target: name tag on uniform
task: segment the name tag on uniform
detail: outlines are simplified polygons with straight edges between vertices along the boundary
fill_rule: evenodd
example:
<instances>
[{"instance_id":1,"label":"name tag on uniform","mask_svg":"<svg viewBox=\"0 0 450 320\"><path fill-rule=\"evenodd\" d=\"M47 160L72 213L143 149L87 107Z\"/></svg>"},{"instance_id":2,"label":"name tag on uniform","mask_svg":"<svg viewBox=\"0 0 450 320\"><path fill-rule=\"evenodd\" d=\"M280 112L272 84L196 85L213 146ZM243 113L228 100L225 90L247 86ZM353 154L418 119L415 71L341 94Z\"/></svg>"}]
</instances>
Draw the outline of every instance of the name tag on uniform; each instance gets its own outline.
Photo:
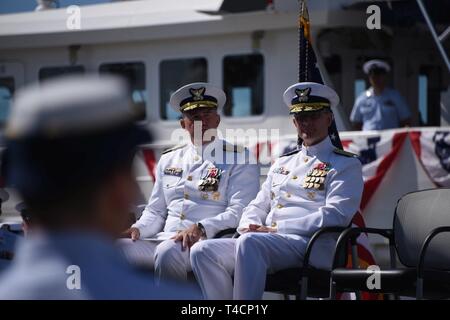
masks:
<instances>
[{"instance_id":1,"label":"name tag on uniform","mask_svg":"<svg viewBox=\"0 0 450 320\"><path fill-rule=\"evenodd\" d=\"M278 174L287 175L291 172L283 167L280 167L275 169L274 170L273 172Z\"/></svg>"},{"instance_id":2,"label":"name tag on uniform","mask_svg":"<svg viewBox=\"0 0 450 320\"><path fill-rule=\"evenodd\" d=\"M175 176L180 177L182 176L183 169L181 168L169 167L164 170L164 174L167 175Z\"/></svg>"}]
</instances>

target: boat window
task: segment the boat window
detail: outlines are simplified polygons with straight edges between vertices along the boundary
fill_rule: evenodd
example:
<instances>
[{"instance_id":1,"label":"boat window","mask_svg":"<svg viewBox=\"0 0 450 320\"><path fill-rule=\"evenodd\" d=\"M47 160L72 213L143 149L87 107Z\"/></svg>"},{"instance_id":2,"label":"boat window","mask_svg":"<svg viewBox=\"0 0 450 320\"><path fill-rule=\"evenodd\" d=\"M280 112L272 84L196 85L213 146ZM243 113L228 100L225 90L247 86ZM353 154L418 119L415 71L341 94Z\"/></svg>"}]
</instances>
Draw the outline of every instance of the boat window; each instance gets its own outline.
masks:
<instances>
[{"instance_id":1,"label":"boat window","mask_svg":"<svg viewBox=\"0 0 450 320\"><path fill-rule=\"evenodd\" d=\"M0 78L0 126L4 126L6 120L9 114L12 96L13 96L15 88L15 84L14 79L13 77L4 77Z\"/></svg>"},{"instance_id":2,"label":"boat window","mask_svg":"<svg viewBox=\"0 0 450 320\"><path fill-rule=\"evenodd\" d=\"M423 75L419 75L418 80L418 95L419 117L419 124L422 126L428 123L428 99L427 94L428 80L427 76L422 74Z\"/></svg>"},{"instance_id":3,"label":"boat window","mask_svg":"<svg viewBox=\"0 0 450 320\"><path fill-rule=\"evenodd\" d=\"M435 65L424 65L419 67L418 82L418 102L417 100L419 115L419 125L424 126L440 126L441 120L441 91L443 87L443 82L442 71L440 67Z\"/></svg>"},{"instance_id":4,"label":"boat window","mask_svg":"<svg viewBox=\"0 0 450 320\"><path fill-rule=\"evenodd\" d=\"M78 65L76 66L67 66L47 67L41 68L39 71L39 81L41 81L60 76L71 74L80 74L84 73L85 69L84 66Z\"/></svg>"},{"instance_id":5,"label":"boat window","mask_svg":"<svg viewBox=\"0 0 450 320\"><path fill-rule=\"evenodd\" d=\"M242 117L262 114L264 107L263 105L264 101L264 60L262 54L247 54L245 55L238 55L226 56L223 60L223 78L224 90L227 96L227 101L224 110L225 116Z\"/></svg>"},{"instance_id":6,"label":"boat window","mask_svg":"<svg viewBox=\"0 0 450 320\"><path fill-rule=\"evenodd\" d=\"M179 119L180 114L171 108L169 102L171 94L181 87L190 83L197 82L207 82L207 60L204 58L187 58L185 59L181 59L165 60L161 61L159 69L160 83L160 114L162 119L167 120L174 120Z\"/></svg>"},{"instance_id":7,"label":"boat window","mask_svg":"<svg viewBox=\"0 0 450 320\"><path fill-rule=\"evenodd\" d=\"M146 120L146 110L147 100L148 94L146 88L146 75L145 64L141 62L127 62L125 63L107 63L100 65L99 70L100 74L113 74L121 77L125 79L129 85L130 93L131 98L133 102L133 106L138 114L138 120Z\"/></svg>"},{"instance_id":8,"label":"boat window","mask_svg":"<svg viewBox=\"0 0 450 320\"><path fill-rule=\"evenodd\" d=\"M340 97L343 97L342 91L343 85L343 75L344 73L342 69L342 59L340 55L327 53L325 52L327 55L322 57L324 66L328 74L328 78L334 89ZM342 105L346 105L344 101L342 101Z\"/></svg>"},{"instance_id":9,"label":"boat window","mask_svg":"<svg viewBox=\"0 0 450 320\"><path fill-rule=\"evenodd\" d=\"M355 101L358 96L366 90L366 83L365 79L355 79L354 84L354 93Z\"/></svg>"}]
</instances>

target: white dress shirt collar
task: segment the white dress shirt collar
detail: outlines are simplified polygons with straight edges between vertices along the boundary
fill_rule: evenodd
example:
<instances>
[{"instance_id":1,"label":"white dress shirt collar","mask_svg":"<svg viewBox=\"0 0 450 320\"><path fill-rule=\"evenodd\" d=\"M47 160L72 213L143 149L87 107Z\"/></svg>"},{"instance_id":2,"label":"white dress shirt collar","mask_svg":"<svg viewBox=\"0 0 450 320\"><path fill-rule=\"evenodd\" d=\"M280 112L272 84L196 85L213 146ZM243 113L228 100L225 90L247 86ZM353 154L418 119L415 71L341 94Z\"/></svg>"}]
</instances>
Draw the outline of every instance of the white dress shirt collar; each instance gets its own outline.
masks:
<instances>
[{"instance_id":1,"label":"white dress shirt collar","mask_svg":"<svg viewBox=\"0 0 450 320\"><path fill-rule=\"evenodd\" d=\"M220 139L216 137L213 141L200 146L194 144L189 139L188 145L191 151L194 158L194 160L200 158L207 157L204 159L208 159L212 158L211 151L212 150L220 150L217 148L223 148L223 146L224 142ZM205 148L209 149L207 153L205 153Z\"/></svg>"},{"instance_id":2,"label":"white dress shirt collar","mask_svg":"<svg viewBox=\"0 0 450 320\"><path fill-rule=\"evenodd\" d=\"M301 151L303 155L310 156L316 156L323 155L327 153L328 153L334 149L334 147L329 137L328 136L320 142L314 145L310 146L305 146L303 143Z\"/></svg>"}]
</instances>

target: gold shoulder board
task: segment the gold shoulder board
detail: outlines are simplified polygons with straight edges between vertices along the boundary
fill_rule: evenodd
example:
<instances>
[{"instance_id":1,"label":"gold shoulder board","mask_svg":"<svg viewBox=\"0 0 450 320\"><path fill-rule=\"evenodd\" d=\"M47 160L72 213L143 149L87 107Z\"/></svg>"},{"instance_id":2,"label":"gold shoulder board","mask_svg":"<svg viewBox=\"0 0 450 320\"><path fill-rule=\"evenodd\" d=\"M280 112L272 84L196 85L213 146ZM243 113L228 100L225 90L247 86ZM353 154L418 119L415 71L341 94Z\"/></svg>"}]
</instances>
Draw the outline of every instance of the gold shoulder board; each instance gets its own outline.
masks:
<instances>
[{"instance_id":1,"label":"gold shoulder board","mask_svg":"<svg viewBox=\"0 0 450 320\"><path fill-rule=\"evenodd\" d=\"M223 147L223 151L238 153L239 153L243 152L244 148L241 146L229 144L224 144Z\"/></svg>"},{"instance_id":2,"label":"gold shoulder board","mask_svg":"<svg viewBox=\"0 0 450 320\"><path fill-rule=\"evenodd\" d=\"M335 148L333 151L334 153L348 157L357 157L357 155L353 153L342 150L338 148Z\"/></svg>"},{"instance_id":3,"label":"gold shoulder board","mask_svg":"<svg viewBox=\"0 0 450 320\"><path fill-rule=\"evenodd\" d=\"M292 155L297 153L302 149L300 148L301 149L296 149L286 153L280 156L280 158L283 157Z\"/></svg>"},{"instance_id":4,"label":"gold shoulder board","mask_svg":"<svg viewBox=\"0 0 450 320\"><path fill-rule=\"evenodd\" d=\"M162 154L165 154L179 149L184 147L185 146L187 145L185 144L182 144L178 145L174 147L167 149L162 152Z\"/></svg>"}]
</instances>

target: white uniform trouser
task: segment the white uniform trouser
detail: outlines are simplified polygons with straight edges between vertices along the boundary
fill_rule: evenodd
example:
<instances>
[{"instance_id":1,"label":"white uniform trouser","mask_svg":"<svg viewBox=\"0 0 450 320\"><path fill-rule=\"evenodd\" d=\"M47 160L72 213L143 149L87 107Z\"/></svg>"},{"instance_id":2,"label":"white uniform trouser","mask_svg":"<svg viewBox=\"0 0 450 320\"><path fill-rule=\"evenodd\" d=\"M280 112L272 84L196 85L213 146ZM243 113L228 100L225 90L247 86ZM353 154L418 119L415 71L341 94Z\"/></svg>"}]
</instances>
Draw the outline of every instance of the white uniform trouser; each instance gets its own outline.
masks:
<instances>
[{"instance_id":1,"label":"white uniform trouser","mask_svg":"<svg viewBox=\"0 0 450 320\"><path fill-rule=\"evenodd\" d=\"M154 268L155 272L155 277L157 284L162 279L169 279L183 281L187 281L187 273L192 270L190 265L189 254L189 249L181 250L181 241L176 242L172 239L157 241L149 241L141 240L133 241L130 239L120 239L118 242L119 247L122 251L129 262L135 265L150 268Z\"/></svg>"},{"instance_id":2,"label":"white uniform trouser","mask_svg":"<svg viewBox=\"0 0 450 320\"><path fill-rule=\"evenodd\" d=\"M205 298L217 300L222 299L251 300L261 299L264 293L265 283L267 273L291 267L300 266L306 247L307 241L303 238L295 239L282 235L271 233L246 233L235 239L214 239L198 242L191 249L191 265ZM234 272L234 290L233 287L233 270Z\"/></svg>"}]
</instances>

